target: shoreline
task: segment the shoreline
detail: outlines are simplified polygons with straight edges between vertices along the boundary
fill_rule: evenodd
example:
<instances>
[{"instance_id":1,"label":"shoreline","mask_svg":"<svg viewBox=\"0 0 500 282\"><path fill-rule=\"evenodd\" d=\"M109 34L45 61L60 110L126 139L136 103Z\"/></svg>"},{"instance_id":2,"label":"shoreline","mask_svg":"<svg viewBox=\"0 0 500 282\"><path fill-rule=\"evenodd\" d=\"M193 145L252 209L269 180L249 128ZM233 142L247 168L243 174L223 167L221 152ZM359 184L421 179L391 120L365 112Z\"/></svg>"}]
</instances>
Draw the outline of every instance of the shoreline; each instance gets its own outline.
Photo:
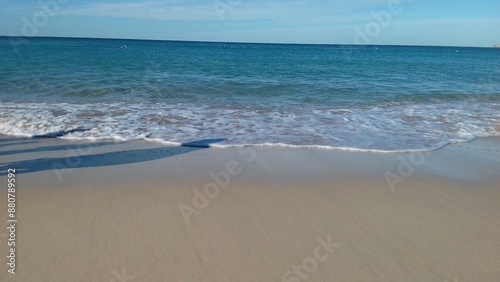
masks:
<instances>
[{"instance_id":1,"label":"shoreline","mask_svg":"<svg viewBox=\"0 0 500 282\"><path fill-rule=\"evenodd\" d=\"M435 148L421 149L405 149L393 150L371 149L367 149L352 147L337 147L326 145L298 145L282 143L239 144L235 144L219 145L215 143L223 141L225 139L205 139L197 141L181 143L182 142L174 142L157 139L142 138L138 139L95 138L60 138L60 136L42 135L44 136L29 136L19 135L13 136L0 133L0 140L23 140L25 141L30 140L53 139L61 140L76 144L85 143L110 142L119 143L126 143L143 142L146 144L170 147L200 148L207 149L236 149L253 148L258 150L267 149L295 149L318 150L330 151L349 152L392 154L419 153L438 151L450 146L470 143L479 140L500 139L500 135L495 135L478 137L474 137L468 140L440 142ZM64 135L68 133L60 133Z\"/></svg>"},{"instance_id":2,"label":"shoreline","mask_svg":"<svg viewBox=\"0 0 500 282\"><path fill-rule=\"evenodd\" d=\"M4 176L2 169L6 169L9 164L23 167L19 173L29 176L33 173L37 173L36 177L44 175L48 177L49 173L39 173L51 171L52 176L45 180L50 183L65 182L58 174L71 175L74 171L93 172L101 168L111 169L117 172L123 168L128 169L132 166L145 164L148 170L139 172L136 176L138 181L149 181L151 177L164 175L163 167L173 169L176 162L182 163L183 167L176 163L175 175L167 172L167 175L180 180L204 178L209 173L208 166L224 168L224 165L233 160L245 165L252 165L252 169L273 165L275 170L297 180L302 178L331 180L336 177L348 179L362 174L374 176L382 175L386 171L396 171L401 163L401 159L406 159L405 163L437 175L430 167L447 167L450 158L456 157L457 152L475 157L469 161L497 163L490 153L500 153L500 136L480 137L468 142L453 143L446 145L440 149L420 151L384 152L310 148L249 146L224 148L203 146L170 146L146 140L121 141L113 139L93 140L95 141L51 138L10 137L0 134L0 155L3 159L0 163L0 176ZM329 177L328 165L342 171ZM276 172L262 170L259 172L272 175ZM408 157L415 156L413 163ZM484 176L495 177L494 173ZM247 178L245 173L239 177ZM476 152L467 149L476 148ZM195 163L198 157L201 163ZM482 151L485 155L477 155ZM455 175L459 178L464 175Z\"/></svg>"},{"instance_id":3,"label":"shoreline","mask_svg":"<svg viewBox=\"0 0 500 282\"><path fill-rule=\"evenodd\" d=\"M0 185L6 188L7 177L3 171L11 166L16 168L18 214L17 249L18 267L16 276L7 273L5 256L0 256L1 281L122 281L205 281L455 281L493 281L500 276L500 220L500 174L500 137L479 138L471 142L449 145L442 149L430 152L390 154L306 149L268 148L198 148L165 146L145 141L120 142L107 140L94 142L72 141L54 138L4 138L0 136ZM0 226L5 230L7 214L5 197L0 197ZM0 232L0 252L6 253L5 233Z\"/></svg>"}]
</instances>

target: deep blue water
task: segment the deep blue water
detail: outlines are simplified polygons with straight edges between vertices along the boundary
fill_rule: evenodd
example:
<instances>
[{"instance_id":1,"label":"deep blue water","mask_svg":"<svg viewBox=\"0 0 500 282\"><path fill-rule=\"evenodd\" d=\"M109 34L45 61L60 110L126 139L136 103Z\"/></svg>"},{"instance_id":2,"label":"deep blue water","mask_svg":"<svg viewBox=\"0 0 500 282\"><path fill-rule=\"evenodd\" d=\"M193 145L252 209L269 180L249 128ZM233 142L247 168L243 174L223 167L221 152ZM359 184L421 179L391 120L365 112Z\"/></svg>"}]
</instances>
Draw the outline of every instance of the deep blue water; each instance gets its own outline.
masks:
<instances>
[{"instance_id":1,"label":"deep blue water","mask_svg":"<svg viewBox=\"0 0 500 282\"><path fill-rule=\"evenodd\" d=\"M26 136L81 129L62 138L88 138L147 139L177 143L212 138L226 139L221 145L263 144L330 147L385 151L434 149L451 142L469 141L479 136L500 135L500 49L485 48L312 45L258 44L52 38L28 38L26 43L13 46L7 37L0 38L0 133Z\"/></svg>"}]
</instances>

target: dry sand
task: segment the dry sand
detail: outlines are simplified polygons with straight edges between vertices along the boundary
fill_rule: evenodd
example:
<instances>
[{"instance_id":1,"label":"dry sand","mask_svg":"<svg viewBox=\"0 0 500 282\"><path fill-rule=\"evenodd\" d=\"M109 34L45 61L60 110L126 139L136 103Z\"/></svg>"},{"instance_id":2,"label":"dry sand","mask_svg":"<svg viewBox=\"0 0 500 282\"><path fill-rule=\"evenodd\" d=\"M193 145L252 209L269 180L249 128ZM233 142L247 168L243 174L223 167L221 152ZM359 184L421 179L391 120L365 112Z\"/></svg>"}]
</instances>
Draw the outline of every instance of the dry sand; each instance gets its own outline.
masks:
<instances>
[{"instance_id":1,"label":"dry sand","mask_svg":"<svg viewBox=\"0 0 500 282\"><path fill-rule=\"evenodd\" d=\"M431 154L385 154L299 149L215 149L167 147L152 143L100 141L93 144L56 139L4 138L0 139L0 186L2 190L0 201L0 281L299 281L500 281L500 138L483 138L470 143L452 145ZM17 169L16 275L7 273L7 177L4 172L11 166Z\"/></svg>"}]
</instances>

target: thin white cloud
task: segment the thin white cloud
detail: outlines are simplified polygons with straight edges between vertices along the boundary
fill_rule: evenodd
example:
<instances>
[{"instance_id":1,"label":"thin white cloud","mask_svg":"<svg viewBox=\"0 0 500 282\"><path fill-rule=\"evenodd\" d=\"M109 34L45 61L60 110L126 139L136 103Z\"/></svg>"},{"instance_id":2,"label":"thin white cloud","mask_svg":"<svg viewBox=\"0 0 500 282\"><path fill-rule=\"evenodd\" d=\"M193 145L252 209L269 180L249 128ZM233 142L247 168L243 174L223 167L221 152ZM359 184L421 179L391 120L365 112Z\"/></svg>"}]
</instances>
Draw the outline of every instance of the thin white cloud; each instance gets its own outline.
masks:
<instances>
[{"instance_id":1,"label":"thin white cloud","mask_svg":"<svg viewBox=\"0 0 500 282\"><path fill-rule=\"evenodd\" d=\"M171 0L167 1L154 1L131 3L126 2L110 3L99 3L73 8L69 7L60 14L75 16L124 18L158 20L186 20L190 21L205 20L221 20L221 12L225 20L297 20L332 19L336 22L340 19L353 20L350 16L356 8L371 7L379 7L387 4L390 0L370 0L352 1L343 0L329 1L300 0L290 1L250 1L246 0L234 1L224 0L202 1L188 1ZM361 15L351 15L355 19L359 19Z\"/></svg>"},{"instance_id":2,"label":"thin white cloud","mask_svg":"<svg viewBox=\"0 0 500 282\"><path fill-rule=\"evenodd\" d=\"M425 19L403 20L397 24L402 27L405 26L464 26L473 26L477 27L489 25L495 25L500 26L500 19L496 18L453 18L449 19Z\"/></svg>"},{"instance_id":3,"label":"thin white cloud","mask_svg":"<svg viewBox=\"0 0 500 282\"><path fill-rule=\"evenodd\" d=\"M213 19L217 16L213 10L210 10L205 7L188 7L179 5L175 2L159 2L149 1L151 2L131 3L101 3L83 6L84 7L68 8L60 14L75 16L98 17L108 17L123 18L138 19L161 20L186 20L193 19L195 17L201 20Z\"/></svg>"}]
</instances>

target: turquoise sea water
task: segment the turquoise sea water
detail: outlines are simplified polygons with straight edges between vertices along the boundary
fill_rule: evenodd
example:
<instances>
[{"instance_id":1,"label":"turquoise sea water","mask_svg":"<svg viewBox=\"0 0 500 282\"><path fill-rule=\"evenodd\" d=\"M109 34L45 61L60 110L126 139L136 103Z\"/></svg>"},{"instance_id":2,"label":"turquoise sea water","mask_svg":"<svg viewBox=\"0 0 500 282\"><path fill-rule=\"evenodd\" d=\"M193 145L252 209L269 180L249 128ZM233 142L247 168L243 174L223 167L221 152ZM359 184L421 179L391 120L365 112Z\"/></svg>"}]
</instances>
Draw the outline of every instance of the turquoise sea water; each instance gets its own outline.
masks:
<instances>
[{"instance_id":1,"label":"turquoise sea water","mask_svg":"<svg viewBox=\"0 0 500 282\"><path fill-rule=\"evenodd\" d=\"M181 143L213 138L226 139L215 146L250 145L265 144L269 146L305 146L359 150L390 151L435 149L451 142L469 141L479 136L500 135L500 49L484 48L378 46L296 45L86 39L28 38L26 43L13 45L9 38L0 36L0 134L31 136L63 132L62 138L89 138L144 139L169 143Z\"/></svg>"}]
</instances>

